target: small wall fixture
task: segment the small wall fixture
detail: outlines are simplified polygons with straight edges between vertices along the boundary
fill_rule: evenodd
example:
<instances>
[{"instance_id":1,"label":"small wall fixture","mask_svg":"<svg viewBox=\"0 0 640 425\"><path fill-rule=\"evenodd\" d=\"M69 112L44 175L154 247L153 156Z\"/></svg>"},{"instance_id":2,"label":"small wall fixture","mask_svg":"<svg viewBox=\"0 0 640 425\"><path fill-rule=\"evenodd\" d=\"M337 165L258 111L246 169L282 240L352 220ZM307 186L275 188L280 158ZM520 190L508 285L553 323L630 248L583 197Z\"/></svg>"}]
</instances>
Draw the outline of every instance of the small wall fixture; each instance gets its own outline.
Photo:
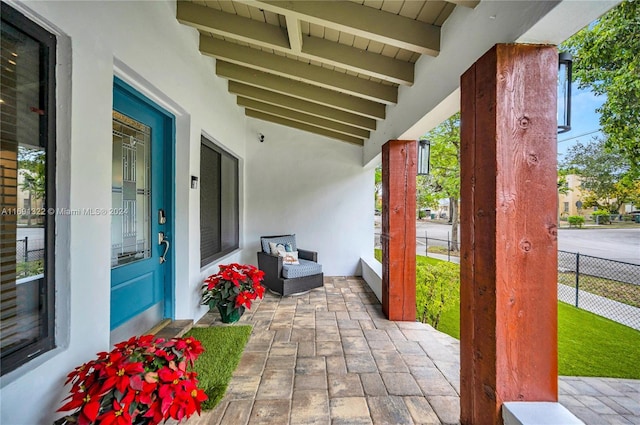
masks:
<instances>
[{"instance_id":1,"label":"small wall fixture","mask_svg":"<svg viewBox=\"0 0 640 425\"><path fill-rule=\"evenodd\" d=\"M264 142L265 136L261 133L259 133L258 136L259 136L259 140L261 143Z\"/></svg>"},{"instance_id":2,"label":"small wall fixture","mask_svg":"<svg viewBox=\"0 0 640 425\"><path fill-rule=\"evenodd\" d=\"M572 55L567 52L561 52L559 56L558 87L558 113L557 117L558 123L558 134L565 133L571 130L571 93L572 71Z\"/></svg>"},{"instance_id":3,"label":"small wall fixture","mask_svg":"<svg viewBox=\"0 0 640 425\"><path fill-rule=\"evenodd\" d=\"M430 170L430 141L428 140L422 139L418 141L418 147L417 151L418 155L417 170L417 175L428 175Z\"/></svg>"},{"instance_id":4,"label":"small wall fixture","mask_svg":"<svg viewBox=\"0 0 640 425\"><path fill-rule=\"evenodd\" d=\"M198 177L196 176L191 176L191 189L197 189L198 187Z\"/></svg>"}]
</instances>

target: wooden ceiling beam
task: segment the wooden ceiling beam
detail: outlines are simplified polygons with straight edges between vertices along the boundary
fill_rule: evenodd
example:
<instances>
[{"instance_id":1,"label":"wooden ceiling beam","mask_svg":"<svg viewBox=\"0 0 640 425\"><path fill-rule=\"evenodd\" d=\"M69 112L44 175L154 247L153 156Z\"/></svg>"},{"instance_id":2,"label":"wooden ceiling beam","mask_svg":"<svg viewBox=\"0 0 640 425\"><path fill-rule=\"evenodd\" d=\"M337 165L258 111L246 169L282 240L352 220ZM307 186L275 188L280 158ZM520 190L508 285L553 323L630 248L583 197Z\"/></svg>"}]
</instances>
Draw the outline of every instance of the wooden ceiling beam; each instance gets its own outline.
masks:
<instances>
[{"instance_id":1,"label":"wooden ceiling beam","mask_svg":"<svg viewBox=\"0 0 640 425\"><path fill-rule=\"evenodd\" d=\"M299 37L301 52L296 52L297 45L292 46L286 31L278 26L256 21L236 15L219 11L208 7L182 1L177 1L177 20L183 24L189 25L203 31L286 53L292 53L307 59L320 62L394 83L405 85L412 85L414 77L414 63L399 60L345 45L314 37ZM296 37L292 44L299 42Z\"/></svg>"},{"instance_id":2,"label":"wooden ceiling beam","mask_svg":"<svg viewBox=\"0 0 640 425\"><path fill-rule=\"evenodd\" d=\"M385 119L385 105L380 103L348 95L331 90L296 81L219 60L216 63L216 74L221 77L294 97L375 119Z\"/></svg>"},{"instance_id":3,"label":"wooden ceiling beam","mask_svg":"<svg viewBox=\"0 0 640 425\"><path fill-rule=\"evenodd\" d=\"M200 50L203 54L235 64L293 79L370 100L387 104L397 103L398 87L384 85L343 73L312 65L296 60L272 54L246 46L242 46L200 34Z\"/></svg>"},{"instance_id":4,"label":"wooden ceiling beam","mask_svg":"<svg viewBox=\"0 0 640 425\"><path fill-rule=\"evenodd\" d=\"M353 47L315 37L305 37L300 56L310 59L318 60L331 65L398 84L412 86L414 79L414 64Z\"/></svg>"},{"instance_id":5,"label":"wooden ceiling beam","mask_svg":"<svg viewBox=\"0 0 640 425\"><path fill-rule=\"evenodd\" d=\"M310 102L278 93L251 86L234 81L229 81L228 86L229 92L236 95L256 100L273 105L305 113L363 129L374 131L376 128L376 120L340 110Z\"/></svg>"},{"instance_id":6,"label":"wooden ceiling beam","mask_svg":"<svg viewBox=\"0 0 640 425\"><path fill-rule=\"evenodd\" d=\"M453 3L453 4L469 8L475 8L480 2L480 0L444 0L449 3Z\"/></svg>"},{"instance_id":7,"label":"wooden ceiling beam","mask_svg":"<svg viewBox=\"0 0 640 425\"><path fill-rule=\"evenodd\" d=\"M257 111L268 113L272 115L292 120L298 122L312 125L363 139L368 139L370 135L369 131L347 125L315 116L272 105L258 101L238 96L237 103L240 106Z\"/></svg>"},{"instance_id":8,"label":"wooden ceiling beam","mask_svg":"<svg viewBox=\"0 0 640 425\"><path fill-rule=\"evenodd\" d=\"M249 5L286 16L293 16L297 19L327 27L372 40L422 54L438 56L440 48L440 27L352 2L346 1L336 2L314 1L235 0Z\"/></svg>"},{"instance_id":9,"label":"wooden ceiling beam","mask_svg":"<svg viewBox=\"0 0 640 425\"><path fill-rule=\"evenodd\" d=\"M264 47L288 51L290 47L287 35L281 27L253 20L207 7L184 1L177 1L177 19L180 23L194 27L202 31L206 31Z\"/></svg>"},{"instance_id":10,"label":"wooden ceiling beam","mask_svg":"<svg viewBox=\"0 0 640 425\"><path fill-rule=\"evenodd\" d=\"M362 146L364 145L364 141L361 139L315 126L294 121L251 109L245 109L245 115L255 118L302 130L338 140Z\"/></svg>"},{"instance_id":11,"label":"wooden ceiling beam","mask_svg":"<svg viewBox=\"0 0 640 425\"><path fill-rule=\"evenodd\" d=\"M302 32L300 20L294 16L290 15L285 16L288 36L290 47L294 54L301 52L303 40L302 39Z\"/></svg>"}]
</instances>

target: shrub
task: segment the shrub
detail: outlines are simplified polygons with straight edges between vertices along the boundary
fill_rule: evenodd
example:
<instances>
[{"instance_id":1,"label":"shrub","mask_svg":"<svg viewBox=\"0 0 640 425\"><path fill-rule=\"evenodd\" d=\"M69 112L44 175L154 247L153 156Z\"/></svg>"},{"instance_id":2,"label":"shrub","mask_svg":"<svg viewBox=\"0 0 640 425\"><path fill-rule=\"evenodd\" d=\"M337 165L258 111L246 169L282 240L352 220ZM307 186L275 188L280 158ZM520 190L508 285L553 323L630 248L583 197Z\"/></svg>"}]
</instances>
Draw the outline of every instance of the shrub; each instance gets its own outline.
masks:
<instances>
[{"instance_id":1,"label":"shrub","mask_svg":"<svg viewBox=\"0 0 640 425\"><path fill-rule=\"evenodd\" d=\"M44 273L44 268L43 259L38 259L40 260L36 260L25 262L20 262L16 263L16 278L20 279L25 277L32 276Z\"/></svg>"},{"instance_id":2,"label":"shrub","mask_svg":"<svg viewBox=\"0 0 640 425\"><path fill-rule=\"evenodd\" d=\"M598 210L592 213L592 214L594 221L598 224L610 224L610 212L605 210Z\"/></svg>"},{"instance_id":3,"label":"shrub","mask_svg":"<svg viewBox=\"0 0 640 425\"><path fill-rule=\"evenodd\" d=\"M568 219L569 225L572 226L577 226L581 228L585 221L583 216L569 216Z\"/></svg>"},{"instance_id":4,"label":"shrub","mask_svg":"<svg viewBox=\"0 0 640 425\"><path fill-rule=\"evenodd\" d=\"M417 313L418 320L424 323L428 323L437 329L439 324L442 313L446 311L453 306L458 305L460 296L459 287L460 274L458 264L443 262L435 265L417 265L416 295Z\"/></svg>"}]
</instances>

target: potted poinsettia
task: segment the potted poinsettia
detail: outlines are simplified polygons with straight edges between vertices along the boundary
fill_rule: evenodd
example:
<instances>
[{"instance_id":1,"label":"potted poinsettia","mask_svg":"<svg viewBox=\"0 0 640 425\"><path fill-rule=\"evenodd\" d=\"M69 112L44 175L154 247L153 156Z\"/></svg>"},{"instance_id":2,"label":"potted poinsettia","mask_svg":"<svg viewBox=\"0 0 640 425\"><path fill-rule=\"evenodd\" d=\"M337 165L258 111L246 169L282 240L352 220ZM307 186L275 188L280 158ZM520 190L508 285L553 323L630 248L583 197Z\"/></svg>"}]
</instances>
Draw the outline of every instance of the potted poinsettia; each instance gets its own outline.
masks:
<instances>
[{"instance_id":1,"label":"potted poinsettia","mask_svg":"<svg viewBox=\"0 0 640 425\"><path fill-rule=\"evenodd\" d=\"M226 265L220 265L218 273L208 276L204 281L202 288L202 305L209 305L210 309L218 308L224 323L232 323L236 321L241 317L245 310L251 308L252 301L258 298L263 298L264 294L264 287L260 284L264 278L264 272L251 265L245 265L234 263Z\"/></svg>"},{"instance_id":2,"label":"potted poinsettia","mask_svg":"<svg viewBox=\"0 0 640 425\"><path fill-rule=\"evenodd\" d=\"M197 374L192 370L194 361L204 350L200 342L192 337L175 338L167 340L150 335L145 335L117 344L111 352L98 352L98 357L76 368L69 374L65 384L72 383L68 401L57 411L75 411L55 422L56 425L71 424L98 424L102 425L157 424L171 418L179 421L189 418L195 411L200 415L202 401L208 398L202 389L198 388Z\"/></svg>"}]
</instances>

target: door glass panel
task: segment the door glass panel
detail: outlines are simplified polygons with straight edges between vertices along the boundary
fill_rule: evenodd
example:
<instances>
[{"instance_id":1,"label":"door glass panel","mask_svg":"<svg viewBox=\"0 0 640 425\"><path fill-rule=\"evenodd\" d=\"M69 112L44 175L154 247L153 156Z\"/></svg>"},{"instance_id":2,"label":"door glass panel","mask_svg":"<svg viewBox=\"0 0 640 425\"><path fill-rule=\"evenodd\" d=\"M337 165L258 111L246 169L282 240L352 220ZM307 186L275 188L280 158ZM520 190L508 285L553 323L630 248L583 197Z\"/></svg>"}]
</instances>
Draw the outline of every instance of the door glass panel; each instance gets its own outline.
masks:
<instances>
[{"instance_id":1,"label":"door glass panel","mask_svg":"<svg viewBox=\"0 0 640 425\"><path fill-rule=\"evenodd\" d=\"M112 193L112 253L111 262L112 268L122 265L145 259L150 257L150 206L151 189L150 184L150 152L151 128L120 113L113 111L113 132Z\"/></svg>"}]
</instances>

